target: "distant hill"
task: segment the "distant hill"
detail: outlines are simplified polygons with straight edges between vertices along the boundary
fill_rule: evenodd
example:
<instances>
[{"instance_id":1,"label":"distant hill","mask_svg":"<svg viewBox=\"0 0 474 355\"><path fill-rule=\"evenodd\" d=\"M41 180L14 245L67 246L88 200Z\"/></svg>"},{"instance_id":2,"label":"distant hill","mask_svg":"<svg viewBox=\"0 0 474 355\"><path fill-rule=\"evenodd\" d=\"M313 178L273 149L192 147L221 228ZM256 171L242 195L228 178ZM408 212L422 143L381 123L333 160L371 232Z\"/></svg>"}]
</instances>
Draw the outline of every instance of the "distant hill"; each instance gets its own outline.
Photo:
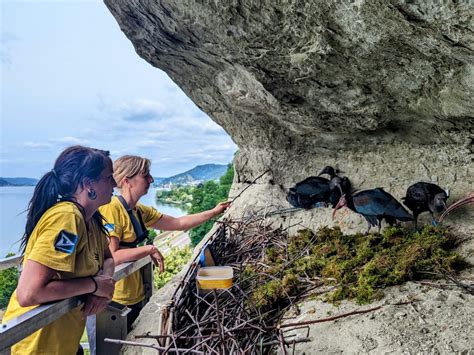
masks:
<instances>
[{"instance_id":1,"label":"distant hill","mask_svg":"<svg viewBox=\"0 0 474 355\"><path fill-rule=\"evenodd\" d=\"M160 185L162 181L166 179L167 178L161 177L153 177L154 181L154 185Z\"/></svg>"},{"instance_id":2,"label":"distant hill","mask_svg":"<svg viewBox=\"0 0 474 355\"><path fill-rule=\"evenodd\" d=\"M37 184L38 180L39 179L20 177L16 177L10 178L4 177L0 177L0 186L34 186Z\"/></svg>"},{"instance_id":3,"label":"distant hill","mask_svg":"<svg viewBox=\"0 0 474 355\"><path fill-rule=\"evenodd\" d=\"M199 165L188 171L166 178L155 178L155 186L163 186L171 183L174 184L179 184L183 185L194 184L210 180L217 180L223 175L224 175L227 169L227 165L213 164L206 164L204 165Z\"/></svg>"},{"instance_id":4,"label":"distant hill","mask_svg":"<svg viewBox=\"0 0 474 355\"><path fill-rule=\"evenodd\" d=\"M11 184L7 182L7 181L2 178L0 178L0 186L11 186Z\"/></svg>"}]
</instances>

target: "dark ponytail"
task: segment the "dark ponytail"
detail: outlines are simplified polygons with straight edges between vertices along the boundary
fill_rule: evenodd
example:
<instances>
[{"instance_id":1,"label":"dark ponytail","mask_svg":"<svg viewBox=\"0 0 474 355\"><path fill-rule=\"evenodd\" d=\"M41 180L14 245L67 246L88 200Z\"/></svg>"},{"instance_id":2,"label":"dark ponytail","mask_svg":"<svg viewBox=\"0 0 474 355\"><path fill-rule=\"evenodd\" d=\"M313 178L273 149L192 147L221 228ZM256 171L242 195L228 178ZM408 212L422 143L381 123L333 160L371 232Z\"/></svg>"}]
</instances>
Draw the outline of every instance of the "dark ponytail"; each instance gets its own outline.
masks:
<instances>
[{"instance_id":1,"label":"dark ponytail","mask_svg":"<svg viewBox=\"0 0 474 355\"><path fill-rule=\"evenodd\" d=\"M75 202L73 196L79 187L83 187L84 178L88 178L94 180L98 178L110 160L108 151L106 151L80 146L73 146L64 150L57 159L52 170L45 174L40 180L36 186L32 197L28 206L28 212L25 232L22 238L20 247L22 255L24 253L30 236L43 214L59 200L68 200ZM103 230L101 222L102 218L99 212L95 212L93 218Z\"/></svg>"}]
</instances>

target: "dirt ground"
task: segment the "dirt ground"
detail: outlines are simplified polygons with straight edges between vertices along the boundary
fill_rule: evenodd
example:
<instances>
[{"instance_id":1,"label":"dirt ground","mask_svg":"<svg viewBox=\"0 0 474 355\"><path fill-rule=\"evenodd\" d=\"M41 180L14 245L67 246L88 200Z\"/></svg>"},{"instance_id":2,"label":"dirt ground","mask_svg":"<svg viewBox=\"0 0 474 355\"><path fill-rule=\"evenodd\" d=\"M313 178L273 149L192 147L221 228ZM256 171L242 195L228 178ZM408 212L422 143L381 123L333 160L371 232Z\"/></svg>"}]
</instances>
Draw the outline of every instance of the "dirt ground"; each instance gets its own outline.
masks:
<instances>
[{"instance_id":1,"label":"dirt ground","mask_svg":"<svg viewBox=\"0 0 474 355\"><path fill-rule=\"evenodd\" d=\"M296 345L296 354L335 354L339 353L352 354L360 353L377 354L474 354L474 296L459 290L445 290L410 282L402 286L386 289L384 300L368 305L360 306L350 302L342 302L339 308L319 300L306 301L300 305L301 314L295 318L285 321L291 323L330 317L360 309L369 309L383 304L382 309L370 313L355 315L329 322L314 324L309 327L309 336L311 342ZM299 336L307 336L307 330L297 330ZM414 301L405 305L392 305L404 301Z\"/></svg>"}]
</instances>

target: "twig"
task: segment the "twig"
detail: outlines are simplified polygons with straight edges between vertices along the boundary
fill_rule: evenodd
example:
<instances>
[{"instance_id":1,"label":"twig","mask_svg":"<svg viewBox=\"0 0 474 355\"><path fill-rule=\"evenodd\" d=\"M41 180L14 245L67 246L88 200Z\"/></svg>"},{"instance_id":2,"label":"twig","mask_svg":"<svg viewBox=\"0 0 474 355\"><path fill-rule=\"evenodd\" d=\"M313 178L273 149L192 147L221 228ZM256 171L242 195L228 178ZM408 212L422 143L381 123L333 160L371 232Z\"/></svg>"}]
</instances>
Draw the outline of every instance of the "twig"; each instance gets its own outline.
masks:
<instances>
[{"instance_id":1,"label":"twig","mask_svg":"<svg viewBox=\"0 0 474 355\"><path fill-rule=\"evenodd\" d=\"M466 284L456 279L450 272L446 270L442 270L443 274L445 277L446 278L454 283L460 288L471 294L474 294L474 287L468 284Z\"/></svg>"},{"instance_id":2,"label":"twig","mask_svg":"<svg viewBox=\"0 0 474 355\"><path fill-rule=\"evenodd\" d=\"M383 305L375 307L364 310L357 310L350 312L331 317L314 320L309 321L292 323L280 325L280 328L286 328L290 327L307 325L325 322L333 321L338 319L347 317L352 315L363 314L369 313L380 309L384 307L384 305ZM401 302L393 304L391 305L400 305L409 304L413 302L414 301L409 301L405 302Z\"/></svg>"},{"instance_id":3,"label":"twig","mask_svg":"<svg viewBox=\"0 0 474 355\"><path fill-rule=\"evenodd\" d=\"M159 351L164 351L167 349L161 346L145 344L136 342L122 340L106 338L105 337L104 341L110 343L132 346L134 346L152 348ZM188 349L176 348L172 348L167 350L169 352L174 352L178 353L188 351ZM203 352L194 350L190 350L192 353L197 354L206 354Z\"/></svg>"},{"instance_id":4,"label":"twig","mask_svg":"<svg viewBox=\"0 0 474 355\"><path fill-rule=\"evenodd\" d=\"M231 200L231 202L233 202L238 198L250 187L255 184L255 182L266 174L272 170L270 169L268 169L254 179L251 183L240 192L237 196L230 198Z\"/></svg>"}]
</instances>

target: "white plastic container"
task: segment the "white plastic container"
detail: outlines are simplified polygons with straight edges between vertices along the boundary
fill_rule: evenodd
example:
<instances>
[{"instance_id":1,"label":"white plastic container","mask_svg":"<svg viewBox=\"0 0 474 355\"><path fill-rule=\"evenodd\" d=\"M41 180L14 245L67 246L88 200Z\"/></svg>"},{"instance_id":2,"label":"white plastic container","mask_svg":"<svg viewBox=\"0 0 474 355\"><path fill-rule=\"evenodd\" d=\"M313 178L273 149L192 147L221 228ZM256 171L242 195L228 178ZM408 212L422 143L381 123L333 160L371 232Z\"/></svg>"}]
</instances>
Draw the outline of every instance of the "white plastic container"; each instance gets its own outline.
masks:
<instances>
[{"instance_id":1,"label":"white plastic container","mask_svg":"<svg viewBox=\"0 0 474 355\"><path fill-rule=\"evenodd\" d=\"M233 271L232 267L228 266L211 266L209 267L201 267L198 271L196 279L197 284L198 288L202 290L223 289L227 289L233 286Z\"/></svg>"}]
</instances>

